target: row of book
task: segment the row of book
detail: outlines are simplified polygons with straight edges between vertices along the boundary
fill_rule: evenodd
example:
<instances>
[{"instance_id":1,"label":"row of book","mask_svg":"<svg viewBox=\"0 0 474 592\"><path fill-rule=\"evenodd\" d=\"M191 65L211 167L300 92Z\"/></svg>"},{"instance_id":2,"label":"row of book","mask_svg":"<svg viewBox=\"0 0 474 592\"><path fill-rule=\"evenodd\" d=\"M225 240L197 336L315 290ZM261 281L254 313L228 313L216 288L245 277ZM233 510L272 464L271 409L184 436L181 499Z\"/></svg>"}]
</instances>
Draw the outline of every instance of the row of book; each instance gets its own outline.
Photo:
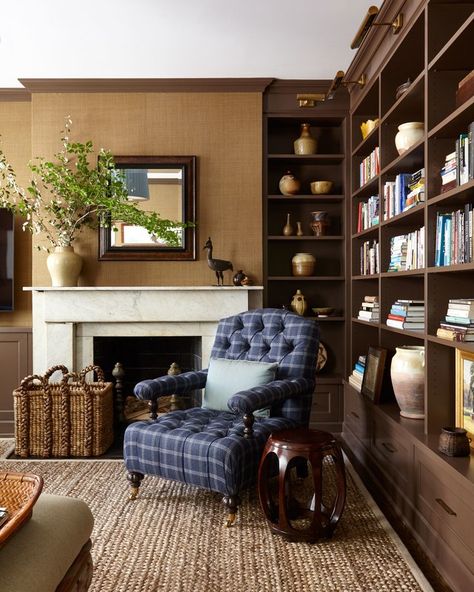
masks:
<instances>
[{"instance_id":1,"label":"row of book","mask_svg":"<svg viewBox=\"0 0 474 592\"><path fill-rule=\"evenodd\" d=\"M367 202L359 202L358 207L357 232L361 232L379 223L379 195L375 195L368 198Z\"/></svg>"},{"instance_id":2,"label":"row of book","mask_svg":"<svg viewBox=\"0 0 474 592\"><path fill-rule=\"evenodd\" d=\"M358 319L368 322L379 322L380 316L380 308L377 296L369 295L365 296L360 309L358 312Z\"/></svg>"},{"instance_id":3,"label":"row of book","mask_svg":"<svg viewBox=\"0 0 474 592\"><path fill-rule=\"evenodd\" d=\"M448 307L444 322L440 322L440 326L437 330L437 336L446 339L453 341L457 341L470 342L474 341L474 299L468 298L466 299L450 299L448 303Z\"/></svg>"},{"instance_id":4,"label":"row of book","mask_svg":"<svg viewBox=\"0 0 474 592\"><path fill-rule=\"evenodd\" d=\"M474 178L474 122L471 122L467 132L460 134L455 143L455 150L447 155L446 155L444 164L440 172L442 183L442 187L441 192L449 191L451 189L466 183Z\"/></svg>"},{"instance_id":5,"label":"row of book","mask_svg":"<svg viewBox=\"0 0 474 592\"><path fill-rule=\"evenodd\" d=\"M379 273L380 267L380 262L379 245L378 241L375 240L371 241L364 241L360 248L360 275L370 275Z\"/></svg>"},{"instance_id":6,"label":"row of book","mask_svg":"<svg viewBox=\"0 0 474 592\"><path fill-rule=\"evenodd\" d=\"M448 213L437 213L436 222L435 255L435 266L443 266L455 264L468 263L474 261L474 235L473 231L474 217L474 209L473 204L466 204L464 208Z\"/></svg>"},{"instance_id":7,"label":"row of book","mask_svg":"<svg viewBox=\"0 0 474 592\"><path fill-rule=\"evenodd\" d=\"M425 264L424 231L424 227L421 228L405 235L396 236L391 238L390 245L390 261L388 271L391 272L404 271L423 268Z\"/></svg>"},{"instance_id":8,"label":"row of book","mask_svg":"<svg viewBox=\"0 0 474 592\"><path fill-rule=\"evenodd\" d=\"M366 361L366 356L361 354L356 362L353 370L351 374L348 378L348 382L358 391L361 391L363 376L364 376Z\"/></svg>"},{"instance_id":9,"label":"row of book","mask_svg":"<svg viewBox=\"0 0 474 592\"><path fill-rule=\"evenodd\" d=\"M383 211L384 221L405 211L418 204L425 201L425 169L423 168L413 173L401 173L396 176L394 181L388 181L384 184L383 191Z\"/></svg>"},{"instance_id":10,"label":"row of book","mask_svg":"<svg viewBox=\"0 0 474 592\"><path fill-rule=\"evenodd\" d=\"M375 147L371 154L364 158L360 164L360 187L361 187L377 176L380 172L380 156L379 147Z\"/></svg>"},{"instance_id":11,"label":"row of book","mask_svg":"<svg viewBox=\"0 0 474 592\"><path fill-rule=\"evenodd\" d=\"M425 327L424 318L425 311L424 300L417 300L397 299L392 306L386 320L386 325L395 328L414 331L423 331Z\"/></svg>"}]
</instances>

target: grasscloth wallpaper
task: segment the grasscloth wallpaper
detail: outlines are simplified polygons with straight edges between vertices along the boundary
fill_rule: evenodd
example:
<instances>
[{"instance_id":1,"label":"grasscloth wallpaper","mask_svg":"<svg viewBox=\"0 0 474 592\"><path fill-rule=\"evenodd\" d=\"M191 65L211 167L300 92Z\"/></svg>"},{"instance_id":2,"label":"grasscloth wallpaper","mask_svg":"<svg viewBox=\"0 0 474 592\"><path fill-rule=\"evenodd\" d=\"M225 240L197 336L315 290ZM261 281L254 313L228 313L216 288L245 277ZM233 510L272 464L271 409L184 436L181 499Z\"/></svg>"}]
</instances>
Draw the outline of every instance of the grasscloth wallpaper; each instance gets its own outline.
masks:
<instances>
[{"instance_id":1,"label":"grasscloth wallpaper","mask_svg":"<svg viewBox=\"0 0 474 592\"><path fill-rule=\"evenodd\" d=\"M49 157L60 148L60 135L65 116L71 115L73 121L72 138L82 140L92 139L96 147L108 148L116 155L197 155L197 180L198 260L188 262L134 262L98 261L97 232L86 230L77 242L76 249L84 258L84 266L79 285L209 285L215 282L214 274L208 268L203 248L208 236L212 236L215 257L232 260L235 270L242 268L259 284L262 280L262 212L261 199L262 109L260 93L217 93L33 93L31 105L31 154ZM32 283L36 286L51 285L45 262L45 254L33 249Z\"/></svg>"}]
</instances>

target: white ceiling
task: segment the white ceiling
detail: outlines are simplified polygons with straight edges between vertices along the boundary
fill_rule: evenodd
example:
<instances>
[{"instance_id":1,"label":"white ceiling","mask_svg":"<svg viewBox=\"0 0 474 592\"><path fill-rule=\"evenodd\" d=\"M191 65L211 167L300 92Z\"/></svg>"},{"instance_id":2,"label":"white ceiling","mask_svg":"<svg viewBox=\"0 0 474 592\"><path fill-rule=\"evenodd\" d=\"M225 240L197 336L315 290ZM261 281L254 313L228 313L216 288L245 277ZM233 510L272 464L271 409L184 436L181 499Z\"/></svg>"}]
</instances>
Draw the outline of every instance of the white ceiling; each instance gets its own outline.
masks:
<instances>
[{"instance_id":1,"label":"white ceiling","mask_svg":"<svg viewBox=\"0 0 474 592\"><path fill-rule=\"evenodd\" d=\"M0 27L0 87L19 87L18 78L122 78L271 77L286 79L332 79L337 69L347 69L354 54L350 43L369 5L369 0L190 0L37 0L3 0ZM381 1L371 3L381 5Z\"/></svg>"}]
</instances>

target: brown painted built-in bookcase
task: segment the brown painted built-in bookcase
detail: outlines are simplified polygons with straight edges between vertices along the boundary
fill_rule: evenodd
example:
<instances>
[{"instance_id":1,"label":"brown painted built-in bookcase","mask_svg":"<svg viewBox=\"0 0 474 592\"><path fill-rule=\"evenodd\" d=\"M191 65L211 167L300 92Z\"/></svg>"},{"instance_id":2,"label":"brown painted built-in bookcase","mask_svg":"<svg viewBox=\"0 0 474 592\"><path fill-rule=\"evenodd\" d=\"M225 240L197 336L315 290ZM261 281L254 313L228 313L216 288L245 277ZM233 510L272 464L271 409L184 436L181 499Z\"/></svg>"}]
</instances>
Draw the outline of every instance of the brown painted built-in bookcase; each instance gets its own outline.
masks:
<instances>
[{"instance_id":1,"label":"brown painted built-in bookcase","mask_svg":"<svg viewBox=\"0 0 474 592\"><path fill-rule=\"evenodd\" d=\"M474 589L474 452L468 457L457 458L444 455L437 449L441 428L455 425L455 359L457 349L474 352L474 344L445 340L435 335L446 314L449 298L474 298L474 263L436 266L436 220L438 212L449 212L474 202L474 180L443 192L440 172L447 155L455 150L455 142L474 120L474 97L459 105L455 101L458 83L474 69L472 46L474 35L474 2L394 0L383 4L378 22L390 22L402 11L404 23L401 31L395 36L389 26L372 29L359 50L347 74L351 80L358 80L363 73L367 78L366 86L353 85L350 89L350 114L351 196L348 202L348 234L350 246L349 360L349 372L361 355L367 354L369 345L388 349L388 368L396 346L417 345L425 347L425 418L420 420L402 418L389 383L376 406L346 382L344 388L344 416L343 439L346 449L373 485L405 522L454 590ZM383 186L400 173L413 173L423 168L426 176L425 201L386 220L383 216ZM424 228L425 266L408 271L389 271L390 238ZM425 304L425 329L417 332L389 327L385 322L395 299L423 300ZM400 157L394 142L399 125L406 122L424 122L424 136ZM380 252L380 271L369 275L360 274L360 246L366 241L378 241ZM379 195L380 222L362 231L357 226L359 205L373 195ZM380 148L380 173L360 187L359 165L376 147ZM380 303L379 322L367 322L356 318L365 295L376 295ZM364 140L361 134L360 123L378 118L379 124ZM411 84L398 99L395 90L409 79Z\"/></svg>"}]
</instances>

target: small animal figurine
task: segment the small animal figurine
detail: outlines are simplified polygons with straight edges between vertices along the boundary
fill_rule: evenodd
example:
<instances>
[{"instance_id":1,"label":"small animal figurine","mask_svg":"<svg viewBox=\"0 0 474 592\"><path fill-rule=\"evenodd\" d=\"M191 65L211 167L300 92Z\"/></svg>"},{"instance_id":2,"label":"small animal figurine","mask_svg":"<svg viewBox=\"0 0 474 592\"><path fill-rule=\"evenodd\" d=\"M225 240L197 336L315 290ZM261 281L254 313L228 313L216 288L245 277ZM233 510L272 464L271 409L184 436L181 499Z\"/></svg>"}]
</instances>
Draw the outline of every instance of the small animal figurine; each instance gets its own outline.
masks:
<instances>
[{"instance_id":1,"label":"small animal figurine","mask_svg":"<svg viewBox=\"0 0 474 592\"><path fill-rule=\"evenodd\" d=\"M213 251L213 246L210 236L205 245L203 250L207 250L207 260L209 268L215 272L217 279L217 285L224 285L223 272L227 270L233 271L233 267L231 262L226 260L216 259L212 257Z\"/></svg>"}]
</instances>

